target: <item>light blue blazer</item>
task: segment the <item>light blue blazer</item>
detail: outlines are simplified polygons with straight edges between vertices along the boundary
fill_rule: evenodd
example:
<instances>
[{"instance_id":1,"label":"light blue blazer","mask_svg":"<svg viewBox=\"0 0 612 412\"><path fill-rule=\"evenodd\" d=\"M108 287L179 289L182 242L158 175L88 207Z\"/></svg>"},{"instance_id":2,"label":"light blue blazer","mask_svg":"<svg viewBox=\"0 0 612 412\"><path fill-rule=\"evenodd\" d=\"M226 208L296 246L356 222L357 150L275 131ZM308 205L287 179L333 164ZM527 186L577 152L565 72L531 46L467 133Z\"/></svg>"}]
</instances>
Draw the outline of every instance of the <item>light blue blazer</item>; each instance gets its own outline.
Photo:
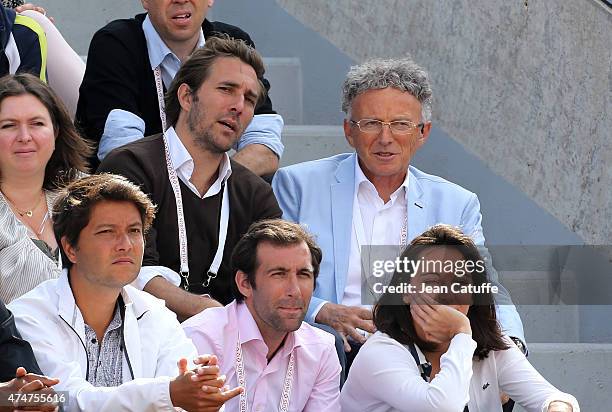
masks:
<instances>
[{"instance_id":1,"label":"light blue blazer","mask_svg":"<svg viewBox=\"0 0 612 412\"><path fill-rule=\"evenodd\" d=\"M352 217L355 183L355 164L357 157L355 153L346 153L318 160L306 162L282 168L277 171L272 184L273 189L283 213L284 219L305 225L316 239L323 252L323 257L315 290L309 308L306 320L314 323L315 309L324 301L338 303L342 300L347 276L352 230ZM408 242L435 224L444 223L459 227L473 238L477 245L484 245L479 201L475 194L442 178L424 173L410 165L409 170L409 183L407 195L408 215ZM501 287L501 292L496 301L499 321L507 334L525 341L521 320L505 289ZM499 285L496 270L490 270L491 281Z\"/></svg>"}]
</instances>

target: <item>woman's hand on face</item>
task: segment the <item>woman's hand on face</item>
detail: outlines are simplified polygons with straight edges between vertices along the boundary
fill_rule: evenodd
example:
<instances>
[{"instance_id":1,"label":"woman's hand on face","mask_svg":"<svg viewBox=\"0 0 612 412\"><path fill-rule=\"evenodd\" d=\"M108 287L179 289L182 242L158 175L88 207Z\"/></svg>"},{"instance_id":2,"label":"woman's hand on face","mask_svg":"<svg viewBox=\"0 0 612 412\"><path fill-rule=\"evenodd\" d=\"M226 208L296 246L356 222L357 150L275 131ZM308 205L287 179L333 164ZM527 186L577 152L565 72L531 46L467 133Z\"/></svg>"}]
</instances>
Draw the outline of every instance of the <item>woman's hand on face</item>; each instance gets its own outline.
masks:
<instances>
[{"instance_id":1,"label":"woman's hand on face","mask_svg":"<svg viewBox=\"0 0 612 412\"><path fill-rule=\"evenodd\" d=\"M548 408L548 412L573 412L573 407L569 404L565 402L561 401L554 401L550 403Z\"/></svg>"},{"instance_id":2,"label":"woman's hand on face","mask_svg":"<svg viewBox=\"0 0 612 412\"><path fill-rule=\"evenodd\" d=\"M410 307L414 322L418 324L425 334L424 339L429 342L436 343L444 343L450 341L457 333L465 333L469 335L472 333L469 319L461 311L449 306L440 304L431 297L424 294L421 294L412 296ZM464 307L466 312L468 307Z\"/></svg>"}]
</instances>

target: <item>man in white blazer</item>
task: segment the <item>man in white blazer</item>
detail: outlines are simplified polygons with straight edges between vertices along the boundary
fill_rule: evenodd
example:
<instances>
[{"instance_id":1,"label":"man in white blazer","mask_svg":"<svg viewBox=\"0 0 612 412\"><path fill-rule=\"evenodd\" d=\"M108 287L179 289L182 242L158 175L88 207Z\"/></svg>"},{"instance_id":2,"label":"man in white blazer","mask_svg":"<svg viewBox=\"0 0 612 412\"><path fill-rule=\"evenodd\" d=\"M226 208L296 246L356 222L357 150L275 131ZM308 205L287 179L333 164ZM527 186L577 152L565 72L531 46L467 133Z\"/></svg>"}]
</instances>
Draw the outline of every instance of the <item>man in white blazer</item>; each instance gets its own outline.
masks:
<instances>
[{"instance_id":1,"label":"man in white blazer","mask_svg":"<svg viewBox=\"0 0 612 412\"><path fill-rule=\"evenodd\" d=\"M362 306L360 247L366 245L405 245L432 225L442 223L458 226L479 245L484 245L479 201L475 194L442 178L427 174L409 165L414 153L427 141L431 128L432 92L427 73L409 58L383 60L376 59L351 68L343 85L344 132L347 140L356 152L298 164L280 169L273 180L273 188L285 219L305 224L315 236L323 251L323 260L306 320L331 326L341 335L347 352L365 341L367 333L374 330L370 308ZM503 286L497 298L499 320L506 334L516 338L519 345L525 342L521 320ZM496 271L492 270L492 281L498 284Z\"/></svg>"}]
</instances>

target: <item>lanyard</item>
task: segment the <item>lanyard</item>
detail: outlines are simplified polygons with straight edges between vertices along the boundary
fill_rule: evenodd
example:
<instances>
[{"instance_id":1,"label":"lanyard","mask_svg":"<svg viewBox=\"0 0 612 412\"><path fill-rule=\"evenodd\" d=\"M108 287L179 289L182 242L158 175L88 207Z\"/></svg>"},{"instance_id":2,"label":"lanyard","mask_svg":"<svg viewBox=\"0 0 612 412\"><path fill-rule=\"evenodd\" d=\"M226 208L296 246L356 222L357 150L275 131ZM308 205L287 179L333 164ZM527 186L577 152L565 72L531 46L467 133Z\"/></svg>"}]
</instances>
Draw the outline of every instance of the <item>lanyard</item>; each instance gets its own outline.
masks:
<instances>
[{"instance_id":1,"label":"lanyard","mask_svg":"<svg viewBox=\"0 0 612 412\"><path fill-rule=\"evenodd\" d=\"M411 342L410 344L404 345L410 352L416 363L422 378L425 382L429 383L432 369L431 363L427 361L425 363L421 363L417 352L415 344ZM468 404L464 406L463 412L469 412Z\"/></svg>"},{"instance_id":2,"label":"lanyard","mask_svg":"<svg viewBox=\"0 0 612 412\"><path fill-rule=\"evenodd\" d=\"M171 186L174 194L177 214L177 219L179 239L180 269L180 274L184 282L184 289L188 291L189 287L188 247L181 191L177 174L172 164L168 142L165 132L167 128L163 92L163 86L160 65L153 70L154 74L158 100L160 117L162 126L162 132L167 170ZM217 250L207 274L207 279L201 284L205 287L209 286L211 280L216 278L223 256L226 241L229 219L229 212L230 208L227 183L223 183L223 189L219 230L218 245Z\"/></svg>"},{"instance_id":3,"label":"lanyard","mask_svg":"<svg viewBox=\"0 0 612 412\"><path fill-rule=\"evenodd\" d=\"M238 385L242 387L243 391L240 395L239 402L240 406L238 411L242 412L248 412L247 403L247 391L245 373L242 350L241 351L240 334L238 333L235 355L235 362ZM287 412L289 407L290 399L291 395L294 366L295 362L294 351L292 351L287 368L284 382L278 408L279 412Z\"/></svg>"}]
</instances>

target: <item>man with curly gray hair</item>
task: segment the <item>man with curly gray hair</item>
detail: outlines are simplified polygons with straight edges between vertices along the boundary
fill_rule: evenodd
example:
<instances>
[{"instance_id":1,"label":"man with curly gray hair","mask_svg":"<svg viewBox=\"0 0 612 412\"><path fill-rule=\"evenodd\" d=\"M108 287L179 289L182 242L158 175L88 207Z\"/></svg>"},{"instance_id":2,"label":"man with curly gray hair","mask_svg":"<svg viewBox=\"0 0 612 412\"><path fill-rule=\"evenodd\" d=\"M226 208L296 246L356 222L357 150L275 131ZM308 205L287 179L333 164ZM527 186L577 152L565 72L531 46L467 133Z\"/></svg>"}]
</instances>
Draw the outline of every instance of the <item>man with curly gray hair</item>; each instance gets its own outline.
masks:
<instances>
[{"instance_id":1,"label":"man with curly gray hair","mask_svg":"<svg viewBox=\"0 0 612 412\"><path fill-rule=\"evenodd\" d=\"M355 151L280 169L274 178L273 189L283 212L283 218L304 224L315 234L323 252L320 273L306 320L331 326L342 337L346 352L354 352L373 330L371 307L362 304L361 247L367 245L405 245L432 225L442 223L458 226L479 245L484 244L479 201L475 194L442 178L427 174L410 165L412 157L426 142L432 127L432 89L427 72L408 57L393 59L374 59L351 68L343 84L342 109L346 114L344 125L345 138ZM524 341L521 321L505 290L501 287L506 305L500 307L499 318L507 333Z\"/></svg>"},{"instance_id":2,"label":"man with curly gray hair","mask_svg":"<svg viewBox=\"0 0 612 412\"><path fill-rule=\"evenodd\" d=\"M391 87L401 91L407 92L417 99L421 104L421 121L431 122L433 96L428 74L408 57L399 59L375 59L351 68L343 85L342 92L342 111L350 115L351 105L355 98L362 93L374 89L384 89Z\"/></svg>"}]
</instances>

